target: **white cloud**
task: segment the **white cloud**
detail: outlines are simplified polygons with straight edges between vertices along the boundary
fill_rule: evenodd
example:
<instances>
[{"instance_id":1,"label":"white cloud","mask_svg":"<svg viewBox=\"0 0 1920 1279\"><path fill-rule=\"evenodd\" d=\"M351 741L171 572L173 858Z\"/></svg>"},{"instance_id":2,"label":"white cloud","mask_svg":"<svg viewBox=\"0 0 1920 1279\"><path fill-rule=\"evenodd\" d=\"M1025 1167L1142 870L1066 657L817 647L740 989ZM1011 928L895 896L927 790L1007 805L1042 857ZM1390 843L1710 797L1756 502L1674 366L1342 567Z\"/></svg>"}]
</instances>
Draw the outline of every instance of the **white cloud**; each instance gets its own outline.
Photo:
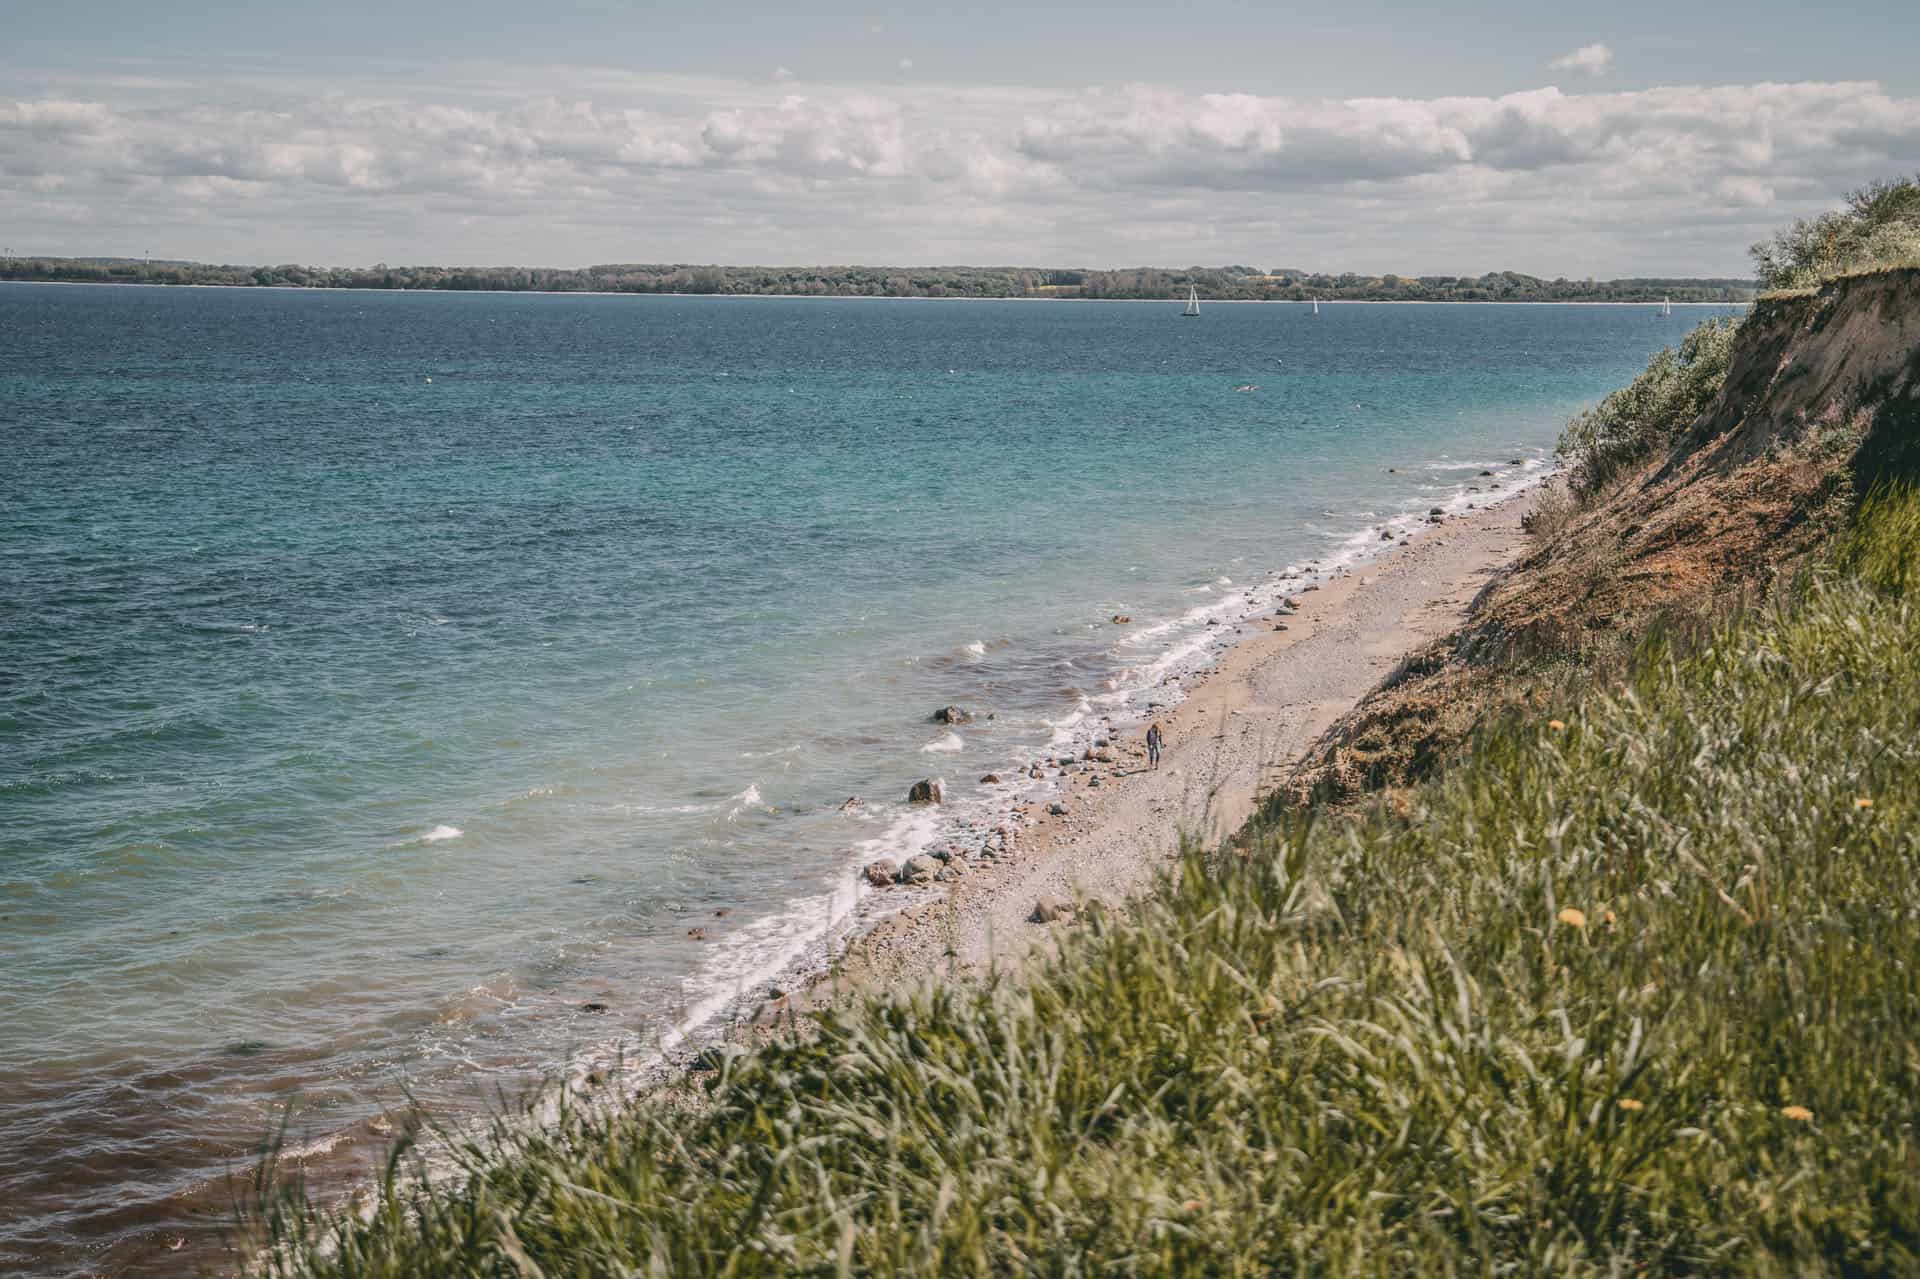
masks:
<instances>
[{"instance_id":1,"label":"white cloud","mask_svg":"<svg viewBox=\"0 0 1920 1279\"><path fill-rule=\"evenodd\" d=\"M1592 76L1604 75L1611 67L1614 58L1611 50L1605 43L1594 43L1580 48L1548 63L1550 69L1580 71Z\"/></svg>"},{"instance_id":2,"label":"white cloud","mask_svg":"<svg viewBox=\"0 0 1920 1279\"><path fill-rule=\"evenodd\" d=\"M1552 273L1741 272L1745 243L1872 177L1904 170L1920 144L1920 100L1895 98L1873 83L1800 83L1574 94L1548 88L1496 97L1301 99L1130 86L1086 91L926 88L862 89L601 74L567 75L568 90L281 87L220 103L193 89L104 87L0 104L0 220L21 252L155 252L226 260L575 262L649 260L1127 263L1237 260L1414 272L1475 271L1503 265Z\"/></svg>"}]
</instances>

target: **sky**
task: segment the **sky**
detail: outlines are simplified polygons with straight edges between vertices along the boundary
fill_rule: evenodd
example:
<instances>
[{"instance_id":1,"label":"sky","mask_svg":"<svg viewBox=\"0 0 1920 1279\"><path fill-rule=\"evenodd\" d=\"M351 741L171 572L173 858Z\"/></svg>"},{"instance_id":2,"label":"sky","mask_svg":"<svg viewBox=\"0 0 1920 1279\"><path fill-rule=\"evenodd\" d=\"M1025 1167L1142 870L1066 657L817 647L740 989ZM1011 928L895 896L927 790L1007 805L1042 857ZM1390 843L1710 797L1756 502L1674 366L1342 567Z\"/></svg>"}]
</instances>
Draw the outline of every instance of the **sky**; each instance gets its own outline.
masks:
<instances>
[{"instance_id":1,"label":"sky","mask_svg":"<svg viewBox=\"0 0 1920 1279\"><path fill-rule=\"evenodd\" d=\"M1871 179L1920 172L1920 3L1862 0L1827 7L1762 0L1562 6L1536 0L1279 2L910 4L447 0L289 4L279 0L203 0L190 6L127 0L0 0L0 248L22 255L121 255L252 263L578 266L605 262L1089 266L1235 264L1369 273L1746 276L1746 245Z\"/></svg>"}]
</instances>

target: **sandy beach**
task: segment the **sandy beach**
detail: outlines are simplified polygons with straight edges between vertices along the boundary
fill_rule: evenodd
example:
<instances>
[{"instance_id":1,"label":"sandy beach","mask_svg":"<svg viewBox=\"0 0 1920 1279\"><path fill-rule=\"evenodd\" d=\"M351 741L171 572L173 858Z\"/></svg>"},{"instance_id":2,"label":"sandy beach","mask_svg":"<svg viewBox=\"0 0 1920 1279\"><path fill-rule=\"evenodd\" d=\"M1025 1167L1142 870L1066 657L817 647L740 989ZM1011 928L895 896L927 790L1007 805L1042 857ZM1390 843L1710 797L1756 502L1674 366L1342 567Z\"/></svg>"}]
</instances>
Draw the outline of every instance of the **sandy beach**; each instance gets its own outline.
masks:
<instances>
[{"instance_id":1,"label":"sandy beach","mask_svg":"<svg viewBox=\"0 0 1920 1279\"><path fill-rule=\"evenodd\" d=\"M929 976L968 977L1011 966L1070 923L1070 915L1046 921L1034 918L1041 902L1118 901L1146 887L1154 870L1175 857L1181 833L1217 840L1242 827L1267 789L1389 674L1406 653L1460 625L1478 592L1524 550L1521 516L1533 506L1534 491L1424 530L1363 568L1291 595L1298 608L1245 616L1237 625L1239 636L1215 665L1184 680L1185 699L1153 713L1167 737L1159 770L1148 769L1142 720L1111 723L1106 756L1042 770L1061 784L1056 797L1017 804L1004 829L1005 853L964 863L964 873L935 889L888 889L926 897L880 921L848 945L831 974L819 974L801 1004L813 1004L848 990L886 988Z\"/></svg>"}]
</instances>

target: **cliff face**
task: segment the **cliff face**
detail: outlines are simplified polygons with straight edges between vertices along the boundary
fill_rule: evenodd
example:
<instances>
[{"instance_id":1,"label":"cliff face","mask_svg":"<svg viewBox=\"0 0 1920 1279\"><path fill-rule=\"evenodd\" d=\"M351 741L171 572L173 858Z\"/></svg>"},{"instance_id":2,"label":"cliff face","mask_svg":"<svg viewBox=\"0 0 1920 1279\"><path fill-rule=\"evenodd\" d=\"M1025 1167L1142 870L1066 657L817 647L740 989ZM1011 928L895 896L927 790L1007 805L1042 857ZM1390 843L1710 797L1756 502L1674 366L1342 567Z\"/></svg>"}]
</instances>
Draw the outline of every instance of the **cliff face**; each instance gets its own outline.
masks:
<instances>
[{"instance_id":1,"label":"cliff face","mask_svg":"<svg viewBox=\"0 0 1920 1279\"><path fill-rule=\"evenodd\" d=\"M1859 495L1885 477L1920 478L1920 269L1902 269L1840 279L1813 293L1761 300L1741 328L1723 391L1671 448L1584 509L1553 493L1541 501L1534 550L1482 593L1468 626L1421 652L1330 734L1324 749L1283 787L1283 798L1345 795L1414 778L1459 744L1489 706L1525 696L1530 677L1568 654L1591 657L1625 649L1657 616L1710 616L1720 603L1762 593L1818 546Z\"/></svg>"},{"instance_id":2,"label":"cliff face","mask_svg":"<svg viewBox=\"0 0 1920 1279\"><path fill-rule=\"evenodd\" d=\"M1901 269L1842 279L1812 294L1761 301L1743 327L1725 392L1682 441L1668 465L1681 465L1693 453L1704 453L1706 464L1722 472L1740 467L1770 450L1802 442L1810 431L1855 436L1833 442L1863 446L1876 455L1898 429L1891 419L1904 416L1910 425L1920 387L1920 269Z\"/></svg>"}]
</instances>

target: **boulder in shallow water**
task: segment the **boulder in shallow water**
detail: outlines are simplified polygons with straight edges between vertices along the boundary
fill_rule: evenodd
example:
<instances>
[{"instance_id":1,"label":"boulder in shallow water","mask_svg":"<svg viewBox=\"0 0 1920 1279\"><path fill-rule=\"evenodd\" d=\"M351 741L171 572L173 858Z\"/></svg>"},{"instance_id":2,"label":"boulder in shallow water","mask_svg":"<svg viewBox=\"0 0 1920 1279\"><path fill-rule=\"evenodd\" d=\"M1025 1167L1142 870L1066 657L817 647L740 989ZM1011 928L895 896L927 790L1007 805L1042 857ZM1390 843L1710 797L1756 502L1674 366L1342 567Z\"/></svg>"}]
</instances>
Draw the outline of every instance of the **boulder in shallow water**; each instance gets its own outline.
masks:
<instances>
[{"instance_id":1,"label":"boulder in shallow water","mask_svg":"<svg viewBox=\"0 0 1920 1279\"><path fill-rule=\"evenodd\" d=\"M937 723L952 725L964 724L972 722L973 718L971 713L955 705L948 705L935 711L932 716L932 720Z\"/></svg>"},{"instance_id":2,"label":"boulder in shallow water","mask_svg":"<svg viewBox=\"0 0 1920 1279\"><path fill-rule=\"evenodd\" d=\"M901 867L898 874L898 882L908 885L918 885L933 882L941 868L941 863L931 857L923 855L916 855L909 858Z\"/></svg>"},{"instance_id":3,"label":"boulder in shallow water","mask_svg":"<svg viewBox=\"0 0 1920 1279\"><path fill-rule=\"evenodd\" d=\"M944 804L944 791L942 782L937 779L924 779L913 784L908 795L908 802L914 804Z\"/></svg>"},{"instance_id":4,"label":"boulder in shallow water","mask_svg":"<svg viewBox=\"0 0 1920 1279\"><path fill-rule=\"evenodd\" d=\"M980 778L980 784L987 785L995 785L1000 784L1002 780L998 774L994 773L987 773Z\"/></svg>"},{"instance_id":5,"label":"boulder in shallow water","mask_svg":"<svg viewBox=\"0 0 1920 1279\"><path fill-rule=\"evenodd\" d=\"M854 810L862 806L864 802L859 796L854 795L848 797L839 807L839 811L846 812Z\"/></svg>"},{"instance_id":6,"label":"boulder in shallow water","mask_svg":"<svg viewBox=\"0 0 1920 1279\"><path fill-rule=\"evenodd\" d=\"M868 865L863 872L863 877L869 885L878 888L892 886L898 879L900 869L897 863L889 859L880 859Z\"/></svg>"},{"instance_id":7,"label":"boulder in shallow water","mask_svg":"<svg viewBox=\"0 0 1920 1279\"><path fill-rule=\"evenodd\" d=\"M1125 625L1130 623L1131 619L1129 615L1115 613L1111 619L1112 624L1119 625Z\"/></svg>"}]
</instances>

